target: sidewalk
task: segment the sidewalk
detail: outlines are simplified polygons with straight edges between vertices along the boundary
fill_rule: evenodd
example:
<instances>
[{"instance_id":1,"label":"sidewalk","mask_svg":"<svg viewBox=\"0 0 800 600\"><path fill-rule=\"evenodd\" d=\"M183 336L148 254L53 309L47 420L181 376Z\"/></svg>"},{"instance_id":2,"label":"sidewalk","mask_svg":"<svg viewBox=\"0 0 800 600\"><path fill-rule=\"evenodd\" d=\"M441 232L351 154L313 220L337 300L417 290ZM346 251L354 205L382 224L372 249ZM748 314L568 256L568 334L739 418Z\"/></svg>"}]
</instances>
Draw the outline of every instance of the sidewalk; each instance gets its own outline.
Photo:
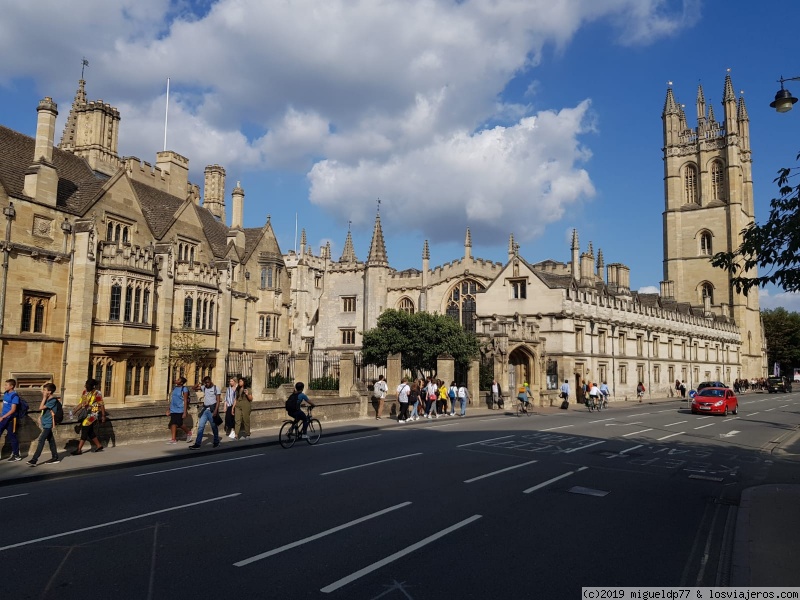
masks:
<instances>
[{"instance_id":1,"label":"sidewalk","mask_svg":"<svg viewBox=\"0 0 800 600\"><path fill-rule=\"evenodd\" d=\"M742 492L735 531L730 586L799 586L800 582L795 563L800 547L800 485L788 484L764 485L748 488ZM213 450L208 429L201 449L194 451L188 449L189 443L166 444L167 440L115 446L100 453L86 452L79 457L62 450L62 462L55 465L43 464L50 456L47 445L36 468L29 467L25 458L17 463L0 462L0 488L17 484L137 466L171 463L167 468L179 467L182 460L201 456L221 460L234 458L239 450L252 450L278 445L278 427L255 431L249 440L235 441L223 436L221 446ZM363 419L323 423L323 438L356 433L367 433L389 427L399 427L394 418L385 417L378 421L373 416ZM783 440L773 452L774 459L800 462L800 431L796 431ZM512 413L508 405L504 411L470 406L466 419ZM646 399L644 405L674 405L677 410L686 407L686 402L674 397ZM557 407L536 407L535 414L544 416L564 413ZM610 402L609 410L633 406L639 402L631 400ZM569 410L587 410L583 405L571 401Z\"/></svg>"}]
</instances>

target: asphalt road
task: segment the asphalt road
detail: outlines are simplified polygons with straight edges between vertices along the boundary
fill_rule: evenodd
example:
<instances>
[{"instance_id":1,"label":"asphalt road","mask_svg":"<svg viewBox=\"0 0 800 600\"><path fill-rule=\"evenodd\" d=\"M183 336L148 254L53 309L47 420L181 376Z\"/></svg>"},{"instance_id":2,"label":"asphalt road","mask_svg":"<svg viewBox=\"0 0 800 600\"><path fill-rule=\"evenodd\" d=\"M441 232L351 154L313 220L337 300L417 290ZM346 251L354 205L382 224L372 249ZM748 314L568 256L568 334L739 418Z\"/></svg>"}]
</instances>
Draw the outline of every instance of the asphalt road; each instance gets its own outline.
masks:
<instances>
[{"instance_id":1,"label":"asphalt road","mask_svg":"<svg viewBox=\"0 0 800 600\"><path fill-rule=\"evenodd\" d=\"M552 415L515 416L508 414L427 420L323 438L317 446L271 447L221 454L204 451L189 460L5 487L0 490L0 557L3 574L3 598L162 598L209 597L393 599L578 597L581 586L710 586L727 584L738 498L743 488L767 482L781 469L769 451L800 424L800 393L781 395L743 394L739 416L693 415L676 401L654 405L626 403L599 413L580 408Z\"/></svg>"}]
</instances>

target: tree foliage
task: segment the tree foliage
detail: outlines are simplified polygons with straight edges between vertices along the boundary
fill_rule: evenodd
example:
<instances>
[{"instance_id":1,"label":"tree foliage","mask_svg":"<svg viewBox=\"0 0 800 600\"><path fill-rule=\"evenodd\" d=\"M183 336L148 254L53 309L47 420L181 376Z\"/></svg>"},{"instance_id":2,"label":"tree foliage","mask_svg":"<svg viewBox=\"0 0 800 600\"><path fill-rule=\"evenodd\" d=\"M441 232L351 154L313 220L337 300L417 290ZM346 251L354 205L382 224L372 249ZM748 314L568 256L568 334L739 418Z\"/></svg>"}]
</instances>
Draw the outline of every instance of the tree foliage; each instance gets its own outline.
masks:
<instances>
[{"instance_id":1,"label":"tree foliage","mask_svg":"<svg viewBox=\"0 0 800 600\"><path fill-rule=\"evenodd\" d=\"M791 375L793 367L800 367L800 313L787 311L783 308L777 308L773 310L765 310L761 313L764 326L764 331L767 341L767 347L769 366L776 362L780 364L782 373Z\"/></svg>"},{"instance_id":2,"label":"tree foliage","mask_svg":"<svg viewBox=\"0 0 800 600\"><path fill-rule=\"evenodd\" d=\"M202 338L192 330L184 329L174 335L172 339L169 356L164 358L170 368L177 370L182 367L188 370L192 368L211 355L211 350L203 346L201 342Z\"/></svg>"},{"instance_id":3,"label":"tree foliage","mask_svg":"<svg viewBox=\"0 0 800 600\"><path fill-rule=\"evenodd\" d=\"M787 291L800 291L800 185L791 185L790 180L798 175L798 168L781 168L775 181L778 185L780 196L771 201L769 219L763 224L752 223L742 231L743 240L739 248L734 251L716 253L712 259L712 264L727 271L731 277L731 283L737 290L746 294L751 288L763 286L769 283L775 284ZM765 270L761 276L755 272L757 268Z\"/></svg>"},{"instance_id":4,"label":"tree foliage","mask_svg":"<svg viewBox=\"0 0 800 600\"><path fill-rule=\"evenodd\" d=\"M437 356L448 354L454 358L457 363L464 364L479 355L479 345L475 335L464 330L459 323L449 316L422 312L411 314L398 310L388 309L378 318L377 327L363 333L362 356L365 363L385 366L389 354L402 353L402 367L416 373L421 371L436 372Z\"/></svg>"}]
</instances>

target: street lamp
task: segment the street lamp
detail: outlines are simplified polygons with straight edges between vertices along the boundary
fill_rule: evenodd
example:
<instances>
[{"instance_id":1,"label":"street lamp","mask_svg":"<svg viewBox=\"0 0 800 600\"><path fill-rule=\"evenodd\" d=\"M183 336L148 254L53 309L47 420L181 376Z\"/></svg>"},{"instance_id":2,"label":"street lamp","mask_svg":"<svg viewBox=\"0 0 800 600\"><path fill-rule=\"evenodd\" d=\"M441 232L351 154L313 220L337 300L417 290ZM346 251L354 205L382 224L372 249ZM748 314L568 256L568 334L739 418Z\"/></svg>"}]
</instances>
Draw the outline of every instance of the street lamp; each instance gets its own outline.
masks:
<instances>
[{"instance_id":1,"label":"street lamp","mask_svg":"<svg viewBox=\"0 0 800 600\"><path fill-rule=\"evenodd\" d=\"M796 77L784 78L782 77L778 80L781 85L780 90L775 95L775 100L769 104L773 108L778 112L783 113L790 111L798 99L792 95L789 91L784 88L784 81L800 81L800 77Z\"/></svg>"}]
</instances>

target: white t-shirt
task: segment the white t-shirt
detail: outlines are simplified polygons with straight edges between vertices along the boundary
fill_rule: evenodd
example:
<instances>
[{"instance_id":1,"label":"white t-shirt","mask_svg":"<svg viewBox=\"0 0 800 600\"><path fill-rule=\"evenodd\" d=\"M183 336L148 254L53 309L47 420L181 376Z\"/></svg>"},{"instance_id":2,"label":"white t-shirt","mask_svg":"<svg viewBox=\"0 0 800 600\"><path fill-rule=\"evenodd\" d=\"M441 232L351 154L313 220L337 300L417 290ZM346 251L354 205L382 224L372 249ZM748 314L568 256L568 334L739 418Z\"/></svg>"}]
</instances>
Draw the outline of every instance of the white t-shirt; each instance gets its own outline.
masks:
<instances>
[{"instance_id":1,"label":"white t-shirt","mask_svg":"<svg viewBox=\"0 0 800 600\"><path fill-rule=\"evenodd\" d=\"M201 386L201 390L203 393L205 406L211 406L217 404L217 396L221 395L221 391L215 384L210 387Z\"/></svg>"},{"instance_id":2,"label":"white t-shirt","mask_svg":"<svg viewBox=\"0 0 800 600\"><path fill-rule=\"evenodd\" d=\"M463 386L458 388L458 393L457 391L458 398L466 398L467 396L467 389Z\"/></svg>"},{"instance_id":3,"label":"white t-shirt","mask_svg":"<svg viewBox=\"0 0 800 600\"><path fill-rule=\"evenodd\" d=\"M388 390L388 386L384 380L379 380L374 384L373 393L375 397L384 399Z\"/></svg>"},{"instance_id":4,"label":"white t-shirt","mask_svg":"<svg viewBox=\"0 0 800 600\"><path fill-rule=\"evenodd\" d=\"M398 397L398 401L402 403L408 403L408 395L410 391L410 388L407 383L401 383L397 388Z\"/></svg>"},{"instance_id":5,"label":"white t-shirt","mask_svg":"<svg viewBox=\"0 0 800 600\"><path fill-rule=\"evenodd\" d=\"M498 394L499 392L499 384L495 383L493 383L492 386L492 393L494 394Z\"/></svg>"}]
</instances>

